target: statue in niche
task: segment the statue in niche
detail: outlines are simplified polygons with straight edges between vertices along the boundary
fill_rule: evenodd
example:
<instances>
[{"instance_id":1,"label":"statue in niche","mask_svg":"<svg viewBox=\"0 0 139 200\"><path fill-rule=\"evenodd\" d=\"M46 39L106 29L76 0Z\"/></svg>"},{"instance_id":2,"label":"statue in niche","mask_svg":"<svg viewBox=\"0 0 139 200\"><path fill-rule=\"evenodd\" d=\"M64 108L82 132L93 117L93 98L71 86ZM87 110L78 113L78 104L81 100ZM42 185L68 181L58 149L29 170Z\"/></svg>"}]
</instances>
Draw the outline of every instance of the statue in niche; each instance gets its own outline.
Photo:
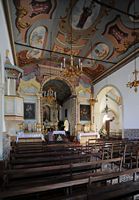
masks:
<instances>
[{"instance_id":1,"label":"statue in niche","mask_svg":"<svg viewBox=\"0 0 139 200\"><path fill-rule=\"evenodd\" d=\"M54 122L58 122L58 111L59 110L55 109L53 111L53 120Z\"/></svg>"},{"instance_id":2,"label":"statue in niche","mask_svg":"<svg viewBox=\"0 0 139 200\"><path fill-rule=\"evenodd\" d=\"M47 104L44 108L43 106L43 121L45 125L49 122L50 122L50 108Z\"/></svg>"},{"instance_id":3,"label":"statue in niche","mask_svg":"<svg viewBox=\"0 0 139 200\"><path fill-rule=\"evenodd\" d=\"M55 129L57 128L58 118L58 107L57 103L53 104L43 104L43 123L45 128L49 128L52 127Z\"/></svg>"}]
</instances>

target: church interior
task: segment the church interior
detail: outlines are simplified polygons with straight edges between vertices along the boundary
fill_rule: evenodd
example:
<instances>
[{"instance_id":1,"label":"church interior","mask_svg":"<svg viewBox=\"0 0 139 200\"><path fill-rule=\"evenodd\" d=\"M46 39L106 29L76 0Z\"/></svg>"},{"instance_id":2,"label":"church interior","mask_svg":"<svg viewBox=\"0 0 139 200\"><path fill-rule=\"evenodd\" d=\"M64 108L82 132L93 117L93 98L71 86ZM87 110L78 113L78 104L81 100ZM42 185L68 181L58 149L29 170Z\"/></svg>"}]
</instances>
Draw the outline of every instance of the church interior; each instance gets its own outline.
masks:
<instances>
[{"instance_id":1,"label":"church interior","mask_svg":"<svg viewBox=\"0 0 139 200\"><path fill-rule=\"evenodd\" d=\"M37 199L44 200L110 200L118 199L135 200L139 199L139 123L138 119L139 111L139 65L139 0L127 0L122 2L118 0L6 0L0 0L0 101L0 200L23 200L27 198L31 200Z\"/></svg>"}]
</instances>

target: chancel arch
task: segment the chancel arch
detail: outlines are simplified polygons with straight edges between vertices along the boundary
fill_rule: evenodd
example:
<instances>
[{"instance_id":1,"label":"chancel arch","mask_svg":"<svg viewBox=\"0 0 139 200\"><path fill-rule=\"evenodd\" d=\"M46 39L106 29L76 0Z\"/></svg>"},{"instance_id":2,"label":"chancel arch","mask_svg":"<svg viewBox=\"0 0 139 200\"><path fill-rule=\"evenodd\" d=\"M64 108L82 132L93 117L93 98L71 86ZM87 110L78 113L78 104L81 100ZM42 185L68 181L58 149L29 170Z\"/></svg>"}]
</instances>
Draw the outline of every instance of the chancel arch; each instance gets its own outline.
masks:
<instances>
[{"instance_id":1,"label":"chancel arch","mask_svg":"<svg viewBox=\"0 0 139 200\"><path fill-rule=\"evenodd\" d=\"M73 110L74 106L75 108L74 100L75 92L71 84L69 84L66 80L57 78L56 77L54 78L51 77L51 78L44 81L41 88L42 95L41 104L41 122L44 126L44 129L47 129L51 127L54 129L58 130L59 128L59 122L64 121L66 118L69 122L70 126L70 130L71 134L75 131L74 130L75 125L72 118L74 118L75 113L74 113L76 109Z\"/></svg>"},{"instance_id":2,"label":"chancel arch","mask_svg":"<svg viewBox=\"0 0 139 200\"><path fill-rule=\"evenodd\" d=\"M94 108L95 122L95 126L96 130L100 132L100 134L107 136L115 135L119 135L122 136L122 131L123 123L122 119L123 111L123 103L122 98L119 91L114 87L112 86L105 86L97 95L97 103L96 103Z\"/></svg>"}]
</instances>

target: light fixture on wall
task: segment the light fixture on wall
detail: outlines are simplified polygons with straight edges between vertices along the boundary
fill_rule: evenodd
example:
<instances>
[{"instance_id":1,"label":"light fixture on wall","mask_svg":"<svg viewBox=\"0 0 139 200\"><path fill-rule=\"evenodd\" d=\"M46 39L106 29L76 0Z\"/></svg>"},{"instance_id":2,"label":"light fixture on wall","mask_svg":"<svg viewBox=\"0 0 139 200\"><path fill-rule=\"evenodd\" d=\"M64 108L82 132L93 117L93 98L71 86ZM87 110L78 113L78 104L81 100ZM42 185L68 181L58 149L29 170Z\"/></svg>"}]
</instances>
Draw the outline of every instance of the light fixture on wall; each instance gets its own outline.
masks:
<instances>
[{"instance_id":1,"label":"light fixture on wall","mask_svg":"<svg viewBox=\"0 0 139 200\"><path fill-rule=\"evenodd\" d=\"M108 114L108 110L109 110L107 102L108 102L108 97L106 93L105 97L106 95L106 104L105 109L104 109L106 114Z\"/></svg>"},{"instance_id":2,"label":"light fixture on wall","mask_svg":"<svg viewBox=\"0 0 139 200\"><path fill-rule=\"evenodd\" d=\"M63 61L62 63L61 61L61 71L65 77L67 77L80 76L82 72L82 62L80 58L78 60L78 64L76 59L76 61L74 61L75 56L73 54L73 47L72 49L73 44L73 40L72 25L72 0L71 2L71 31L69 35L70 35L69 44L71 45L70 48L70 61L67 61L66 63L66 59L64 56Z\"/></svg>"},{"instance_id":3,"label":"light fixture on wall","mask_svg":"<svg viewBox=\"0 0 139 200\"><path fill-rule=\"evenodd\" d=\"M104 122L110 120L110 116L109 118L108 113L109 109L108 104L108 95L107 94L105 95L106 99L106 104L104 110L104 114L105 112L103 119L103 123L106 123Z\"/></svg>"},{"instance_id":4,"label":"light fixture on wall","mask_svg":"<svg viewBox=\"0 0 139 200\"><path fill-rule=\"evenodd\" d=\"M132 72L133 78L133 80L132 81L128 81L128 83L126 85L127 87L132 88L134 87L134 91L137 92L137 88L139 85L139 80L137 76L138 76L139 71L137 70L136 63L136 56L135 52L136 54L135 50L136 52L136 38L135 23L136 17L135 12L136 14L135 9L135 1L133 2L134 4L134 18L132 18L134 27L134 31L132 35L134 36L134 43L133 41L134 49L134 54L135 54L134 61L134 71Z\"/></svg>"}]
</instances>

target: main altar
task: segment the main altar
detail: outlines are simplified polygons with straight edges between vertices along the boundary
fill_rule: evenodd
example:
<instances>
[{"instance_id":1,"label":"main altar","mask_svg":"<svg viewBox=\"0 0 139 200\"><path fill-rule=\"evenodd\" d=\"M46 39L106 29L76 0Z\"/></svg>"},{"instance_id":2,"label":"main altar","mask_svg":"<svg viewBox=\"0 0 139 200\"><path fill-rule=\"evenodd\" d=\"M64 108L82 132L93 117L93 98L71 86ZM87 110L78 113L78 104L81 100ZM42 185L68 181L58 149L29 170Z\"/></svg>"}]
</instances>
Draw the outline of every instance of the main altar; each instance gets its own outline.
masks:
<instances>
[{"instance_id":1,"label":"main altar","mask_svg":"<svg viewBox=\"0 0 139 200\"><path fill-rule=\"evenodd\" d=\"M50 128L54 128L52 129L57 130L58 126L58 116L59 106L56 100L56 94L50 87L48 91L47 92L47 94L45 91L41 99L41 120L43 125L43 129L46 130L48 130Z\"/></svg>"}]
</instances>

